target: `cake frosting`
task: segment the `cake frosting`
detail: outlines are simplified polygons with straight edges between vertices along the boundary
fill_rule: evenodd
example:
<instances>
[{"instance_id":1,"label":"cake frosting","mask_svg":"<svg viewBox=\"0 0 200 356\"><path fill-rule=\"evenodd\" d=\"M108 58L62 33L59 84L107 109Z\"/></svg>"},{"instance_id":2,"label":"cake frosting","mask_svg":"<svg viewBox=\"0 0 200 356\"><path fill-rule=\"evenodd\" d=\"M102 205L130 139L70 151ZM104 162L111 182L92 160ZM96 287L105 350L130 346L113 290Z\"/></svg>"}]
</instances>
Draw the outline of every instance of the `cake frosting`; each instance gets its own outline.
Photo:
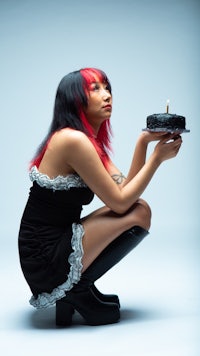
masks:
<instances>
[{"instance_id":1,"label":"cake frosting","mask_svg":"<svg viewBox=\"0 0 200 356\"><path fill-rule=\"evenodd\" d=\"M145 128L148 130L155 130L153 131L159 130L176 131L188 131L190 130L186 130L186 120L184 116L177 115L175 114L164 113L160 113L158 114L154 114L147 116L146 123L147 127Z\"/></svg>"}]
</instances>

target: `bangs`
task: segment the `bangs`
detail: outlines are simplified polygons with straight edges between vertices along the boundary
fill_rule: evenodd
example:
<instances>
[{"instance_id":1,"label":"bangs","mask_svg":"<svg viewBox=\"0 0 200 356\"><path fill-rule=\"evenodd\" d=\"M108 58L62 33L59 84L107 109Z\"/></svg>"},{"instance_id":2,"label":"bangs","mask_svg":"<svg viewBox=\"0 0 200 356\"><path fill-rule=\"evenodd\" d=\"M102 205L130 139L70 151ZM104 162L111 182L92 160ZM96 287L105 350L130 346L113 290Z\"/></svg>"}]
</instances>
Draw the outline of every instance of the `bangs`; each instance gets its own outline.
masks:
<instances>
[{"instance_id":1,"label":"bangs","mask_svg":"<svg viewBox=\"0 0 200 356\"><path fill-rule=\"evenodd\" d=\"M80 72L84 79L85 89L88 91L90 87L91 84L98 81L102 83L106 83L108 86L110 92L111 94L111 85L107 76L103 71L95 68L84 68L80 70Z\"/></svg>"}]
</instances>

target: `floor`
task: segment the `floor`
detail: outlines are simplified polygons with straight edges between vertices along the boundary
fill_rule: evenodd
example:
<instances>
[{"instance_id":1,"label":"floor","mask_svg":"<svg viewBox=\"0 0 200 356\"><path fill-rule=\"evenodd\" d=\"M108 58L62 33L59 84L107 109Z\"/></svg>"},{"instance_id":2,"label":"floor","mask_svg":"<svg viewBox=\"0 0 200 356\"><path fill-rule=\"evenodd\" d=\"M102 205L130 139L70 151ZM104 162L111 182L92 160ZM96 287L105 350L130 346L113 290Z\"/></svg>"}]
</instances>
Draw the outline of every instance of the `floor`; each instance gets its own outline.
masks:
<instances>
[{"instance_id":1,"label":"floor","mask_svg":"<svg viewBox=\"0 0 200 356\"><path fill-rule=\"evenodd\" d=\"M162 228L158 227L130 254L96 283L100 290L104 292L115 292L120 296L121 306L121 319L119 323L111 325L94 327L86 325L80 315L75 314L73 324L70 328L59 328L54 325L55 308L42 311L35 311L29 304L30 292L23 278L19 265L16 245L11 251L9 246L5 246L1 254L1 267L0 272L3 286L0 297L1 319L1 335L0 352L2 356L49 355L89 355L152 356L200 356L199 313L199 297L198 274L199 264L198 250L195 236L197 231L190 232L190 241L186 240L190 231L183 229L173 229L174 233L170 235L170 231L165 229L159 236Z\"/></svg>"}]
</instances>

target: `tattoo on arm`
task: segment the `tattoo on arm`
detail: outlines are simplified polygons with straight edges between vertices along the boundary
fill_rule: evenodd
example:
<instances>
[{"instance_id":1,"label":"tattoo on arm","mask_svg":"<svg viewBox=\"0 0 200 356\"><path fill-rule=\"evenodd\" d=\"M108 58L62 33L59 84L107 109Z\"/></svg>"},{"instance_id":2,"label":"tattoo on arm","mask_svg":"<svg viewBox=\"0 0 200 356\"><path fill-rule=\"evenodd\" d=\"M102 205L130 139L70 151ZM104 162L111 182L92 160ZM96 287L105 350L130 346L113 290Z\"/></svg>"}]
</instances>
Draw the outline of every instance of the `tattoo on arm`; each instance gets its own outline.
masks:
<instances>
[{"instance_id":1,"label":"tattoo on arm","mask_svg":"<svg viewBox=\"0 0 200 356\"><path fill-rule=\"evenodd\" d=\"M120 172L119 174L115 174L111 176L113 180L114 180L117 185L118 183L118 185L122 183L125 178L125 176Z\"/></svg>"}]
</instances>

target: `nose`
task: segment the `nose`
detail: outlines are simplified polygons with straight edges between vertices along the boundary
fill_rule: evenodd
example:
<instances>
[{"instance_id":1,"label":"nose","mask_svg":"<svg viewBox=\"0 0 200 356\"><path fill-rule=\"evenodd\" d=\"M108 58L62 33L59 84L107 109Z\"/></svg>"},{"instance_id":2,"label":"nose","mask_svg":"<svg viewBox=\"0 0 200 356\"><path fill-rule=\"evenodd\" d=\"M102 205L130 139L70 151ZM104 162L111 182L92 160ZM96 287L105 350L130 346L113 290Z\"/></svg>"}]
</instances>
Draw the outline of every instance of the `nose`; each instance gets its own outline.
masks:
<instances>
[{"instance_id":1,"label":"nose","mask_svg":"<svg viewBox=\"0 0 200 356\"><path fill-rule=\"evenodd\" d=\"M111 93L106 89L102 89L102 96L103 100L108 101L111 99Z\"/></svg>"}]
</instances>

